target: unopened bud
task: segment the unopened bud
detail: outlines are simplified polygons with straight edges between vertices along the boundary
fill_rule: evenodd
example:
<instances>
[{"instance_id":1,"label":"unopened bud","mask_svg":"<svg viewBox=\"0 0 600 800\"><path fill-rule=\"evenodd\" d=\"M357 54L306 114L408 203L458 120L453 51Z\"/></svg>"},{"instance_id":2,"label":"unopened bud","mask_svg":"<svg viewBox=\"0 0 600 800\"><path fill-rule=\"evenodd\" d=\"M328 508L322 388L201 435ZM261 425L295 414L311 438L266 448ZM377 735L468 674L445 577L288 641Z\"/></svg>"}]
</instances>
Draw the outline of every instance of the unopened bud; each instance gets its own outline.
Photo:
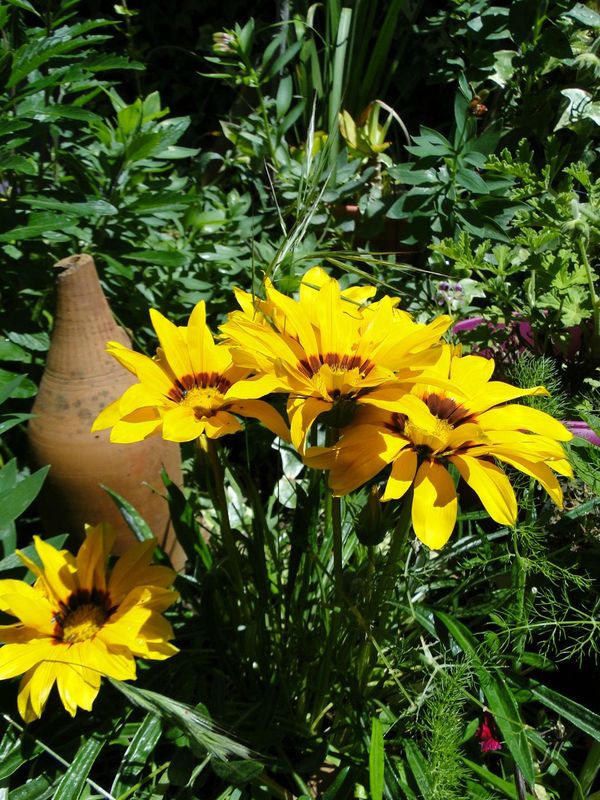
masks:
<instances>
[{"instance_id":1,"label":"unopened bud","mask_svg":"<svg viewBox=\"0 0 600 800\"><path fill-rule=\"evenodd\" d=\"M356 533L358 539L362 544L370 546L380 544L383 540L386 534L388 526L387 521L388 515L382 505L380 498L381 492L375 484L370 490L365 504L357 518Z\"/></svg>"}]
</instances>

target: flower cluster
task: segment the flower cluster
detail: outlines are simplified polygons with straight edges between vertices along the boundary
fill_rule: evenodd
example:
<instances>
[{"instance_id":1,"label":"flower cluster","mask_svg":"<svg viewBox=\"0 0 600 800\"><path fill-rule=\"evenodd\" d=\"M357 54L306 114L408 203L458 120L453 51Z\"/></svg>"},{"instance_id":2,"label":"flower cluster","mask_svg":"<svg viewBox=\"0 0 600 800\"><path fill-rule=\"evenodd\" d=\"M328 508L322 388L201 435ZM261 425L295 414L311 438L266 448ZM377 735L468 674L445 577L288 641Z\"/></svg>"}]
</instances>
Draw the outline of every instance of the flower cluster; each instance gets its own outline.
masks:
<instances>
[{"instance_id":1,"label":"flower cluster","mask_svg":"<svg viewBox=\"0 0 600 800\"><path fill-rule=\"evenodd\" d=\"M170 642L173 637L171 625L160 614L179 596L169 588L176 576L172 570L162 566L152 566L150 562L156 542L152 540L134 545L116 563L111 571L107 572L107 561L115 539L115 533L106 524L87 528L85 540L75 556L35 537L35 546L42 567L17 550L17 554L37 579L32 586L22 580L0 579L0 610L18 619L14 624L0 625L0 680L22 675L18 696L18 710L26 722L40 718L55 682L64 707L73 717L78 707L90 710L99 690L102 676L123 680L136 679L135 656L162 661L178 652Z\"/></svg>"},{"instance_id":2,"label":"flower cluster","mask_svg":"<svg viewBox=\"0 0 600 800\"><path fill-rule=\"evenodd\" d=\"M500 524L513 525L518 517L516 496L501 464L508 465L537 480L559 507L563 496L555 473L569 477L572 473L561 444L573 435L549 414L511 401L523 396L548 394L542 386L521 389L493 379L494 361L480 356L464 356L440 339L452 322L449 316L440 316L427 324L417 323L390 295L373 302L374 287L358 285L345 290L319 267L311 269L302 278L297 299L283 295L266 279L264 300L238 290L240 310L232 312L221 330L222 341L216 345L206 325L203 302L194 309L187 328L175 327L154 310L150 314L161 345L153 360L112 342L107 349L140 380L99 415L93 429L112 427L112 441L135 441L155 433L176 441L191 440L202 434L215 438L241 429L237 416L256 417L279 436L290 439L308 466L329 471L329 483L335 495L344 495L374 480L385 481L382 502L411 496L412 522L416 536L433 550L444 546L456 523L458 499L453 471L477 494L489 515ZM262 398L272 394L286 394L289 431L282 417ZM316 425L323 424L330 430L328 447L311 446Z\"/></svg>"}]
</instances>

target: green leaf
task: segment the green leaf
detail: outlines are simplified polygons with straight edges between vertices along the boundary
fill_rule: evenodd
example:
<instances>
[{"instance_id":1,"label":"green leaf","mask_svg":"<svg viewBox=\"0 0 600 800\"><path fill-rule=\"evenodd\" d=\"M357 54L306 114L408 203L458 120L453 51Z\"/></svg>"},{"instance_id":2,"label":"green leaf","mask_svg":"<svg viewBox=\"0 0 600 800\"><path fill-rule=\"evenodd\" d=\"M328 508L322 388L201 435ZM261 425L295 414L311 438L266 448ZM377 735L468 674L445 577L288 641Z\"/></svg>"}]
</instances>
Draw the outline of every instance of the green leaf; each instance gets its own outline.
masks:
<instances>
[{"instance_id":1,"label":"green leaf","mask_svg":"<svg viewBox=\"0 0 600 800\"><path fill-rule=\"evenodd\" d=\"M59 782L53 800L78 800L83 790L90 771L105 743L105 739L93 735L84 740L71 763Z\"/></svg>"},{"instance_id":2,"label":"green leaf","mask_svg":"<svg viewBox=\"0 0 600 800\"><path fill-rule=\"evenodd\" d=\"M429 798L432 792L431 779L426 760L415 742L408 740L404 742L404 748L407 761L420 791L424 798Z\"/></svg>"},{"instance_id":3,"label":"green leaf","mask_svg":"<svg viewBox=\"0 0 600 800\"><path fill-rule=\"evenodd\" d=\"M249 782L260 775L264 769L262 764L253 760L239 761L217 761L213 762L212 767L217 776L231 784L238 786Z\"/></svg>"},{"instance_id":4,"label":"green leaf","mask_svg":"<svg viewBox=\"0 0 600 800\"><path fill-rule=\"evenodd\" d=\"M567 16L572 18L579 22L583 25L591 28L600 27L600 15L597 11L580 3L576 3L573 8L565 12L563 16Z\"/></svg>"},{"instance_id":5,"label":"green leaf","mask_svg":"<svg viewBox=\"0 0 600 800\"><path fill-rule=\"evenodd\" d=\"M15 375L12 380L8 380L5 384L0 384L0 405L5 402L8 398L12 396L13 391L18 388L25 378L25 376L21 375Z\"/></svg>"},{"instance_id":6,"label":"green leaf","mask_svg":"<svg viewBox=\"0 0 600 800\"><path fill-rule=\"evenodd\" d=\"M532 786L535 778L535 770L523 724L521 720L517 703L511 691L506 684L504 678L498 669L486 667L481 660L477 641L471 632L461 623L448 614L435 611L435 615L442 622L461 649L472 661L488 705L502 734L505 743L527 782Z\"/></svg>"},{"instance_id":7,"label":"green leaf","mask_svg":"<svg viewBox=\"0 0 600 800\"><path fill-rule=\"evenodd\" d=\"M600 743L600 716L592 711L559 693L539 683L530 681L527 685L534 697L546 706L571 722L579 729Z\"/></svg>"},{"instance_id":8,"label":"green leaf","mask_svg":"<svg viewBox=\"0 0 600 800\"><path fill-rule=\"evenodd\" d=\"M130 684L109 678L110 682L118 690L132 703L148 712L156 714L172 723L186 734L209 753L218 759L226 760L232 756L240 758L250 758L250 750L231 738L205 714L198 709L158 693L136 687Z\"/></svg>"},{"instance_id":9,"label":"green leaf","mask_svg":"<svg viewBox=\"0 0 600 800\"><path fill-rule=\"evenodd\" d=\"M16 553L12 553L0 561L0 573L16 569L24 569L23 563ZM45 541L56 549L61 549L68 537L67 533L45 539ZM34 545L33 544L20 549L25 555L39 565L40 561Z\"/></svg>"},{"instance_id":10,"label":"green leaf","mask_svg":"<svg viewBox=\"0 0 600 800\"><path fill-rule=\"evenodd\" d=\"M50 468L49 465L42 468L18 482L15 487L0 493L0 528L2 528L19 517L28 507L33 501L41 489L44 480Z\"/></svg>"},{"instance_id":11,"label":"green leaf","mask_svg":"<svg viewBox=\"0 0 600 800\"><path fill-rule=\"evenodd\" d=\"M51 198L37 197L23 197L21 201L35 209L42 209L58 211L77 217L96 216L102 215L107 216L118 214L118 209L113 205L104 200L99 199L83 202L62 202Z\"/></svg>"},{"instance_id":12,"label":"green leaf","mask_svg":"<svg viewBox=\"0 0 600 800\"><path fill-rule=\"evenodd\" d=\"M141 252L134 252L123 254L121 258L144 263L149 263L155 265L170 267L178 267L186 264L187 258L184 254L177 251L169 251L148 250Z\"/></svg>"},{"instance_id":13,"label":"green leaf","mask_svg":"<svg viewBox=\"0 0 600 800\"><path fill-rule=\"evenodd\" d=\"M487 184L477 172L462 168L457 169L456 177L457 183L462 187L476 194L487 194L489 190Z\"/></svg>"},{"instance_id":14,"label":"green leaf","mask_svg":"<svg viewBox=\"0 0 600 800\"><path fill-rule=\"evenodd\" d=\"M48 798L53 798L54 792L54 781L47 776L43 774L34 778L29 778L25 784L16 788L11 788L10 793L10 800L48 800Z\"/></svg>"},{"instance_id":15,"label":"green leaf","mask_svg":"<svg viewBox=\"0 0 600 800\"><path fill-rule=\"evenodd\" d=\"M8 332L7 336L9 340L29 350L32 350L38 352L44 352L48 350L50 342L50 337L46 332L42 332L34 334Z\"/></svg>"},{"instance_id":16,"label":"green leaf","mask_svg":"<svg viewBox=\"0 0 600 800\"><path fill-rule=\"evenodd\" d=\"M369 754L369 781L371 800L382 800L384 783L384 743L383 728L379 717L373 717Z\"/></svg>"},{"instance_id":17,"label":"green leaf","mask_svg":"<svg viewBox=\"0 0 600 800\"><path fill-rule=\"evenodd\" d=\"M101 486L112 498L115 502L124 520L136 537L141 542L154 539L155 536L148 524L131 503L109 487L101 484Z\"/></svg>"},{"instance_id":18,"label":"green leaf","mask_svg":"<svg viewBox=\"0 0 600 800\"><path fill-rule=\"evenodd\" d=\"M0 397L3 397L8 387L11 386L9 396L19 398L27 398L36 394L37 388L31 380L24 376L18 376L20 379L16 385L13 385L15 380L15 373L0 368Z\"/></svg>"},{"instance_id":19,"label":"green leaf","mask_svg":"<svg viewBox=\"0 0 600 800\"><path fill-rule=\"evenodd\" d=\"M292 77L288 75L280 80L276 97L276 102L277 118L280 119L284 117L290 107L293 90L293 86Z\"/></svg>"},{"instance_id":20,"label":"green leaf","mask_svg":"<svg viewBox=\"0 0 600 800\"><path fill-rule=\"evenodd\" d=\"M48 105L38 109L34 109L28 114L23 114L23 116L32 116L39 122L66 119L90 123L98 123L103 120L99 115L78 106L72 105L56 104L58 105Z\"/></svg>"},{"instance_id":21,"label":"green leaf","mask_svg":"<svg viewBox=\"0 0 600 800\"><path fill-rule=\"evenodd\" d=\"M0 419L0 436L12 428L34 417L36 415L25 413L14 414Z\"/></svg>"},{"instance_id":22,"label":"green leaf","mask_svg":"<svg viewBox=\"0 0 600 800\"><path fill-rule=\"evenodd\" d=\"M513 782L506 781L489 770L482 766L463 757L463 763L477 775L480 780L500 791L503 792L504 796L513 800L535 800L534 796L528 792L523 797L518 794Z\"/></svg>"},{"instance_id":23,"label":"green leaf","mask_svg":"<svg viewBox=\"0 0 600 800\"><path fill-rule=\"evenodd\" d=\"M159 716L149 712L137 729L122 759L110 791L112 795L119 796L135 784L145 764L155 748L160 738L162 730L162 722Z\"/></svg>"},{"instance_id":24,"label":"green leaf","mask_svg":"<svg viewBox=\"0 0 600 800\"><path fill-rule=\"evenodd\" d=\"M0 241L4 241L8 242L42 238L46 235L59 231L63 233L71 230L74 222L74 218L64 216L52 215L52 218L45 219L41 222L34 223L24 226L18 226L10 230L0 234Z\"/></svg>"},{"instance_id":25,"label":"green leaf","mask_svg":"<svg viewBox=\"0 0 600 800\"><path fill-rule=\"evenodd\" d=\"M348 797L348 787L344 785L350 771L350 766L345 766L337 772L336 776L333 782L323 794L320 800L343 800Z\"/></svg>"},{"instance_id":26,"label":"green leaf","mask_svg":"<svg viewBox=\"0 0 600 800\"><path fill-rule=\"evenodd\" d=\"M510 5L508 19L508 27L516 44L521 45L531 39L537 27L538 11L540 7L537 2L531 2L531 0L513 0Z\"/></svg>"},{"instance_id":27,"label":"green leaf","mask_svg":"<svg viewBox=\"0 0 600 800\"><path fill-rule=\"evenodd\" d=\"M29 11L39 17L41 16L40 14L34 7L29 0L7 0L8 3L21 9Z\"/></svg>"}]
</instances>

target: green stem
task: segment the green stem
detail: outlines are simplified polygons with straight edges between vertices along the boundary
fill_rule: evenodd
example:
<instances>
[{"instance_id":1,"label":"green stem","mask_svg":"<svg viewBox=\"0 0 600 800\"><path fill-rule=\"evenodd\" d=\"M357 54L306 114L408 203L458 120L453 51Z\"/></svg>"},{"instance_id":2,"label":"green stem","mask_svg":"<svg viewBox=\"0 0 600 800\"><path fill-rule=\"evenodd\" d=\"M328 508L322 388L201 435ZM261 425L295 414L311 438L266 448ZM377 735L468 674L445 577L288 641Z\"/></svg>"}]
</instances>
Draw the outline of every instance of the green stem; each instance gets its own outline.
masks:
<instances>
[{"instance_id":1,"label":"green stem","mask_svg":"<svg viewBox=\"0 0 600 800\"><path fill-rule=\"evenodd\" d=\"M516 593L516 606L517 628L524 631L517 638L515 650L518 658L524 652L528 627L526 618L525 597L527 571L524 560L520 554L518 547L517 530L515 526L512 533L512 539L515 558L513 570L513 583Z\"/></svg>"},{"instance_id":2,"label":"green stem","mask_svg":"<svg viewBox=\"0 0 600 800\"><path fill-rule=\"evenodd\" d=\"M241 597L243 597L243 582L239 562L239 557L231 525L224 482L224 471L218 456L215 441L206 437L207 444L206 448L212 473L215 505L218 512L223 544L225 548L230 568Z\"/></svg>"},{"instance_id":3,"label":"green stem","mask_svg":"<svg viewBox=\"0 0 600 800\"><path fill-rule=\"evenodd\" d=\"M583 236L580 235L577 242L580 256L585 270L589 288L592 307L593 329L592 345L591 348L593 356L597 356L600 351L600 303L595 288L593 272L588 258Z\"/></svg>"},{"instance_id":4,"label":"green stem","mask_svg":"<svg viewBox=\"0 0 600 800\"><path fill-rule=\"evenodd\" d=\"M387 592L390 582L395 578L402 553L411 529L411 515L413 491L411 486L405 497L398 521L393 531L385 565L381 575L381 587Z\"/></svg>"},{"instance_id":5,"label":"green stem","mask_svg":"<svg viewBox=\"0 0 600 800\"><path fill-rule=\"evenodd\" d=\"M334 575L336 603L339 605L343 594L343 547L341 517L341 498L337 497L332 497L331 506L331 516L333 543L333 555Z\"/></svg>"}]
</instances>

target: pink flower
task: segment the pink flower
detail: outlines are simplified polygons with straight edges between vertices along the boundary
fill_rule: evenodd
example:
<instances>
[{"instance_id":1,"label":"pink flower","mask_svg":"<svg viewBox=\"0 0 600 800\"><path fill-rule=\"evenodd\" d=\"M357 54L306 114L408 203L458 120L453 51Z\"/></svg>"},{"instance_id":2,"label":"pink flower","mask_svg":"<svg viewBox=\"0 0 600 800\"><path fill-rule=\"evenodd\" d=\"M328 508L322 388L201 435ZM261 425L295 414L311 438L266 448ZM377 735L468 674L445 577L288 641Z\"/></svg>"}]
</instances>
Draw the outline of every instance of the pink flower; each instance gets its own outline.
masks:
<instances>
[{"instance_id":1,"label":"pink flower","mask_svg":"<svg viewBox=\"0 0 600 800\"><path fill-rule=\"evenodd\" d=\"M596 446L600 446L600 438L592 429L588 424L580 420L568 420L563 423L573 434L575 436L585 439Z\"/></svg>"},{"instance_id":2,"label":"pink flower","mask_svg":"<svg viewBox=\"0 0 600 800\"><path fill-rule=\"evenodd\" d=\"M496 751L502 749L502 744L496 737L496 728L494 720L489 711L483 711L483 719L475 734L480 744L481 752L486 753Z\"/></svg>"}]
</instances>

